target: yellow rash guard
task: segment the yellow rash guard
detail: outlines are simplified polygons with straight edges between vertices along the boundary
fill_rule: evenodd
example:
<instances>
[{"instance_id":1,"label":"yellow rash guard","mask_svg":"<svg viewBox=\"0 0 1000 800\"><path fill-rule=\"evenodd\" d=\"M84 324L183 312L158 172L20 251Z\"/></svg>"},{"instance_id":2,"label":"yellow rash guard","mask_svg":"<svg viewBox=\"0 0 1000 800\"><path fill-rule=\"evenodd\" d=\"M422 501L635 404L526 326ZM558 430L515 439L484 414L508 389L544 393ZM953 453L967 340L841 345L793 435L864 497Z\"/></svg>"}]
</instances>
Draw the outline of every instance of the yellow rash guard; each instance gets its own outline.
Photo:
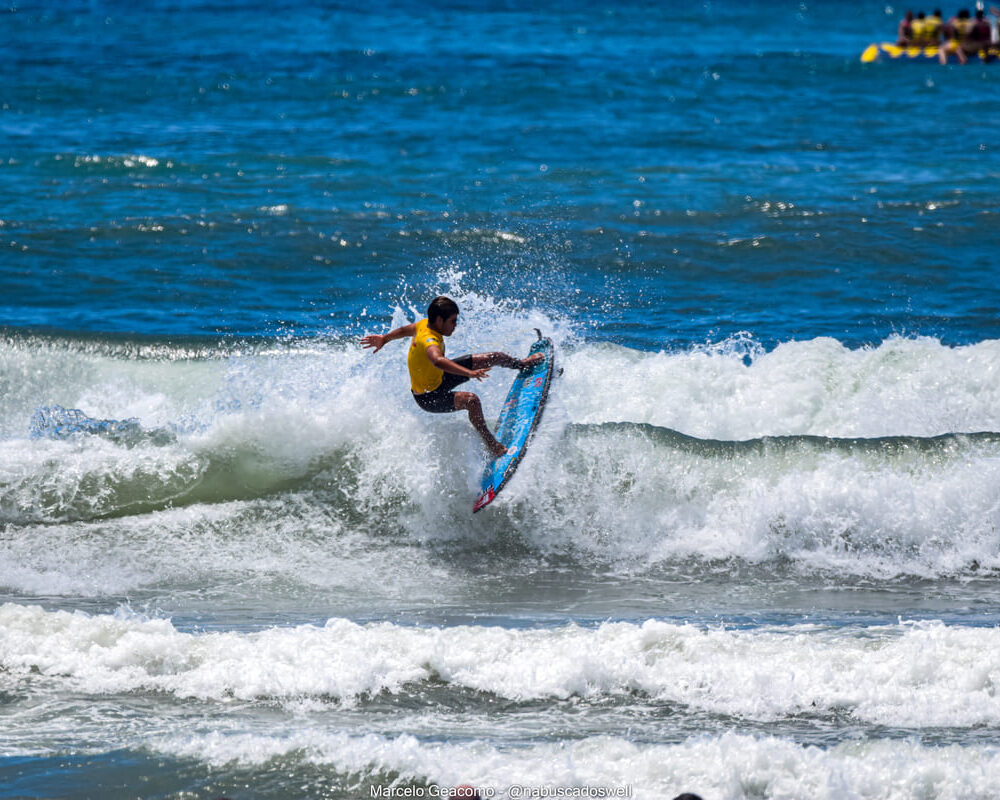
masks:
<instances>
[{"instance_id":1,"label":"yellow rash guard","mask_svg":"<svg viewBox=\"0 0 1000 800\"><path fill-rule=\"evenodd\" d=\"M444 337L430 328L428 319L424 319L416 323L416 330L408 352L408 366L411 382L411 391L416 394L422 394L432 391L440 386L444 375L443 371L435 367L427 355L427 349L431 346L438 347L443 355L445 351Z\"/></svg>"}]
</instances>

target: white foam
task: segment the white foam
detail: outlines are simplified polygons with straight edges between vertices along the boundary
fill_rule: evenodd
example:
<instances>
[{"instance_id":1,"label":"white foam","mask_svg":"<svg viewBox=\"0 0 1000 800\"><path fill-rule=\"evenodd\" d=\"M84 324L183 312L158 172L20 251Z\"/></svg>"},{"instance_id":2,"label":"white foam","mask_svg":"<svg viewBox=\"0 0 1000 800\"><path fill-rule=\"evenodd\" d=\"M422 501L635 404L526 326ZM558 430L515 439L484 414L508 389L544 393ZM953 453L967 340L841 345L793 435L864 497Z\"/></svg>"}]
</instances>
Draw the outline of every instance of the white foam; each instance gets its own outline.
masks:
<instances>
[{"instance_id":1,"label":"white foam","mask_svg":"<svg viewBox=\"0 0 1000 800\"><path fill-rule=\"evenodd\" d=\"M645 422L700 438L733 440L782 435L817 435L835 437L912 435L928 437L951 432L1000 431L1000 341L992 340L961 347L946 347L936 340L892 338L875 347L852 350L829 338L785 343L767 353L748 336L682 351L647 353L605 344L580 344L565 324L538 313L498 307L488 297L462 296L463 326L448 343L449 354L495 349L526 350L537 326L556 336L560 364L566 369L557 391L573 423L599 423L613 421ZM343 412L355 397L338 397L347 382L362 382L366 404L410 408L405 379L405 347L393 342L375 356L362 351L354 340L338 345L305 342L275 351L191 351L151 346L110 348L53 341L9 340L0 343L0 366L10 378L9 390L0 401L0 428L7 436L24 435L31 412L40 405L82 406L92 417L139 417L148 428L169 424L193 413L210 425L218 411L280 398L305 405ZM491 400L501 401L507 381L491 379L475 386ZM398 309L392 324L403 324L421 313L419 309Z\"/></svg>"},{"instance_id":2,"label":"white foam","mask_svg":"<svg viewBox=\"0 0 1000 800\"><path fill-rule=\"evenodd\" d=\"M306 493L276 502L264 500L206 504L159 511L135 517L85 523L33 525L23 529L31 533L0 538L0 585L28 595L100 596L172 594L171 609L187 595L196 606L205 601L197 598L222 592L231 597L265 597L263 605L274 608L280 594L300 609L302 593L333 603L362 602L356 587L365 585L364 603L412 601L445 602L456 588L455 578L428 554L408 547L405 561L394 551L371 541L370 531L348 526L325 507L323 500Z\"/></svg>"},{"instance_id":3,"label":"white foam","mask_svg":"<svg viewBox=\"0 0 1000 800\"><path fill-rule=\"evenodd\" d=\"M291 753L302 760L345 773L356 791L371 795L365 781L380 787L420 781L449 790L464 783L480 787L484 794L505 798L512 787L549 794L587 787L627 790L637 800L669 798L687 790L716 800L748 800L765 797L793 800L943 800L996 797L1000 792L1000 749L994 746L926 747L911 741L857 741L823 749L774 738L729 733L716 737L698 737L675 745L638 743L610 736L501 748L485 742L445 743L422 740L410 735L391 737L310 730L281 736L224 733L163 737L154 746L169 755L200 759L218 767L232 762L255 767Z\"/></svg>"},{"instance_id":4,"label":"white foam","mask_svg":"<svg viewBox=\"0 0 1000 800\"><path fill-rule=\"evenodd\" d=\"M567 355L561 393L574 421L590 423L612 421L646 422L701 438L735 440L779 435L806 434L835 437L912 435L933 436L947 432L1000 431L1000 341L992 340L961 347L946 347L933 338L890 338L878 346L852 350L829 338L783 343L767 354L744 336L713 346L678 352L643 353L609 345L585 347Z\"/></svg>"},{"instance_id":5,"label":"white foam","mask_svg":"<svg viewBox=\"0 0 1000 800\"><path fill-rule=\"evenodd\" d=\"M738 450L675 444L652 431L619 429L587 430L524 465L521 482L512 484L505 497L527 516L527 529L540 531L531 540L542 549L586 551L612 561L657 562L682 558L726 559L734 557L754 562L786 558L807 569L827 569L882 576L909 574L930 576L961 571L974 562L991 569L1000 566L1000 501L993 487L1000 485L1000 446L961 444L935 450L826 447L802 441Z\"/></svg>"},{"instance_id":6,"label":"white foam","mask_svg":"<svg viewBox=\"0 0 1000 800\"><path fill-rule=\"evenodd\" d=\"M145 510L152 504L165 504L183 495L203 477L208 462L187 449L174 447L148 447L124 448L96 437L67 441L0 440L0 518L15 522L53 521L91 518L113 513L134 513Z\"/></svg>"},{"instance_id":7,"label":"white foam","mask_svg":"<svg viewBox=\"0 0 1000 800\"><path fill-rule=\"evenodd\" d=\"M892 339L875 348L850 350L830 339L786 343L767 353L748 336L675 353L642 353L612 346L580 344L562 323L472 294L460 295L466 326L448 350L527 349L536 326L557 332L558 357L567 371L555 385L540 437L495 509L471 519L468 512L484 453L464 415L427 415L417 409L408 393L404 346L394 342L374 356L353 340L201 352L160 346L102 346L14 339L0 343L0 368L13 375L12 391L0 399L0 519L19 524L82 520L155 511L172 504L242 501L264 496L286 503L288 492L323 491L324 502L406 532L414 540L487 537L514 525L520 537L539 550L585 552L616 563L655 563L679 558L789 560L802 567L883 576L903 573L930 576L1000 566L1000 502L992 488L1000 483L1000 443L955 439L945 446L888 449L820 447L801 440L736 451L686 445L670 432L727 440L765 435L932 436L947 431L1000 430L1000 341L951 348L929 339ZM89 436L67 441L28 440L28 421L35 407L55 402L103 418L137 417L145 428L167 427L178 434L174 444L127 447ZM476 387L491 419L499 409L507 383L502 370ZM15 550L8 586L28 586L31 564L20 563ZM655 424L662 432L592 427L614 421ZM393 325L413 318L398 308ZM166 538L183 537L183 530L163 529ZM269 531L259 527L248 535L264 540Z\"/></svg>"},{"instance_id":8,"label":"white foam","mask_svg":"<svg viewBox=\"0 0 1000 800\"><path fill-rule=\"evenodd\" d=\"M336 618L324 625L271 628L259 632L183 633L166 620L47 611L37 607L8 604L0 607L0 667L25 679L35 671L60 685L86 692L156 691L213 701L331 699L348 705L369 694L410 692L407 686L435 679L457 688L486 692L515 701L627 697L638 691L654 700L682 705L690 710L769 722L805 715L851 717L860 723L920 729L1000 724L1000 699L995 691L1000 653L1000 630L926 623L886 627L829 629L807 626L748 630L706 629L651 620L642 624L606 623L594 629L570 625L552 629L523 630L483 627L418 628L381 623L362 625Z\"/></svg>"}]
</instances>

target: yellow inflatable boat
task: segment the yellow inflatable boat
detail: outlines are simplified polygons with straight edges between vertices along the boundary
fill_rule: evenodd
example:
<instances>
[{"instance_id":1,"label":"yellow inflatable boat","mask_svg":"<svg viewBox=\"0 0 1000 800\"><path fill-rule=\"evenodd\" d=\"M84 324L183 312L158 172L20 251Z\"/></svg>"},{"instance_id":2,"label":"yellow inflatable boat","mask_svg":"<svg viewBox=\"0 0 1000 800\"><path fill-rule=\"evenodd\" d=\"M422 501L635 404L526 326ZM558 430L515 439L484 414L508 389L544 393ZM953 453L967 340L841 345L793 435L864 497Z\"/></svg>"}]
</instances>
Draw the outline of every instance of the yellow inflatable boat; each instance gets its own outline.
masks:
<instances>
[{"instance_id":1,"label":"yellow inflatable boat","mask_svg":"<svg viewBox=\"0 0 1000 800\"><path fill-rule=\"evenodd\" d=\"M901 60L926 61L937 60L939 50L938 46L914 46L904 47L892 43L884 42L870 44L861 55L861 62L868 63L884 60ZM996 61L1000 55L1000 50L995 45L969 54L969 60L979 60L983 62L989 62ZM949 61L957 61L955 54L950 52Z\"/></svg>"}]
</instances>

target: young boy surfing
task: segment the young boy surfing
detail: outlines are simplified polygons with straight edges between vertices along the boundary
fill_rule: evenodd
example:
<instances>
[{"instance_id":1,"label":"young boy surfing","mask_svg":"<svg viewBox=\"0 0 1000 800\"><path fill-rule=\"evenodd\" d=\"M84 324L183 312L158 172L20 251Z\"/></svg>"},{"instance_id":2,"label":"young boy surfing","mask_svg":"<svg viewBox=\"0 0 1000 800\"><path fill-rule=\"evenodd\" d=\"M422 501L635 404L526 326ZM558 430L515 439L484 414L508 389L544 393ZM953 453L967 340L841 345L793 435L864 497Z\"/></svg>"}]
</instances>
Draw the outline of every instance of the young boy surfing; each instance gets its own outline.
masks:
<instances>
[{"instance_id":1,"label":"young boy surfing","mask_svg":"<svg viewBox=\"0 0 1000 800\"><path fill-rule=\"evenodd\" d=\"M458 322L459 309L454 301L441 295L432 301L427 311L427 318L395 329L383 335L373 334L361 338L362 346L377 352L388 342L406 337L412 338L408 354L408 368L413 396L418 406L431 413L445 413L467 409L471 423L494 458L502 457L507 451L487 427L478 395L470 392L453 390L469 379L484 380L494 365L514 369L525 369L544 359L544 354L537 353L528 359L521 360L501 352L494 352L460 356L453 360L446 358L444 338L453 335Z\"/></svg>"}]
</instances>

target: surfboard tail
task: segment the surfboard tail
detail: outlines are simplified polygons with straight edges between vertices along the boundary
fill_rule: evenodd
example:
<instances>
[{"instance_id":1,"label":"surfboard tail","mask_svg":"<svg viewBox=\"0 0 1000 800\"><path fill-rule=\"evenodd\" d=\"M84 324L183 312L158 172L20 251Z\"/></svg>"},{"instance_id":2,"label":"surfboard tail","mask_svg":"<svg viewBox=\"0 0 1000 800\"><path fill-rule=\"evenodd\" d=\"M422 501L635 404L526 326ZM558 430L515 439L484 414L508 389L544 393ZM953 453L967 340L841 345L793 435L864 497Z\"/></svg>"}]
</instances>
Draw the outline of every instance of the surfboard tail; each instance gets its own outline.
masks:
<instances>
[{"instance_id":1,"label":"surfboard tail","mask_svg":"<svg viewBox=\"0 0 1000 800\"><path fill-rule=\"evenodd\" d=\"M491 503L495 497L496 494L493 486L490 486L478 499L475 504L473 509L473 513L477 512Z\"/></svg>"}]
</instances>

